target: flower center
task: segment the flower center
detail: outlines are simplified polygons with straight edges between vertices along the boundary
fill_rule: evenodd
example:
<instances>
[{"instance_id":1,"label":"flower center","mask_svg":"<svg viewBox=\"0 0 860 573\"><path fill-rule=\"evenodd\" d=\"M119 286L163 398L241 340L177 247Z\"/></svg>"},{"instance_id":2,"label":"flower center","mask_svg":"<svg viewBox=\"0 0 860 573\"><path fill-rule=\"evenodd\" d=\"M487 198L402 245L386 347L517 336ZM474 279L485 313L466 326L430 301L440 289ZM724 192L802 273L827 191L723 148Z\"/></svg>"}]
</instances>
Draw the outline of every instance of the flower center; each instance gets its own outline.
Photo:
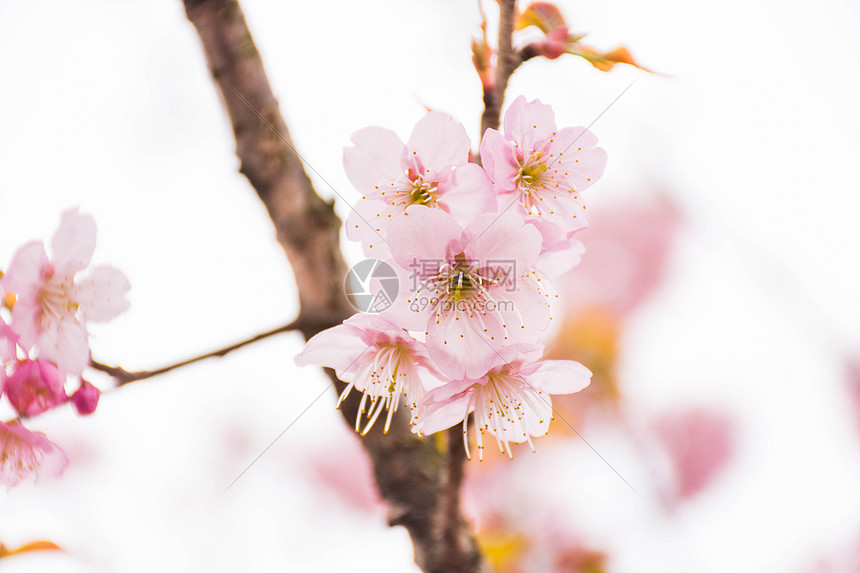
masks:
<instances>
[{"instance_id":1,"label":"flower center","mask_svg":"<svg viewBox=\"0 0 860 573\"><path fill-rule=\"evenodd\" d=\"M38 298L42 312L42 319L43 323L50 322L54 320L63 320L70 316L74 316L79 306L71 297L72 284L70 280L58 280L51 278L46 281L39 294Z\"/></svg>"},{"instance_id":2,"label":"flower center","mask_svg":"<svg viewBox=\"0 0 860 573\"><path fill-rule=\"evenodd\" d=\"M424 181L422 177L419 175L412 180L412 186L410 194L411 204L418 204L430 206L435 206L436 200L437 184Z\"/></svg>"},{"instance_id":3,"label":"flower center","mask_svg":"<svg viewBox=\"0 0 860 573\"><path fill-rule=\"evenodd\" d=\"M455 256L453 263L447 263L441 267L435 280L440 288L444 284L446 298L455 301L459 301L464 298L469 298L486 292L485 283L494 284L499 280L482 275L476 261L466 261L465 254L461 253Z\"/></svg>"},{"instance_id":4,"label":"flower center","mask_svg":"<svg viewBox=\"0 0 860 573\"><path fill-rule=\"evenodd\" d=\"M528 426L529 419L534 417L539 424L543 424L546 417L551 417L552 409L550 404L541 396L542 392L521 383L517 374L508 370L488 373L488 383L474 385L470 405L474 412L475 433L478 449L479 459L483 459L483 434L487 432L494 436L501 452L512 458L511 442L515 443L526 442L534 449ZM464 443L468 457L471 459L467 438L468 426L468 415L464 421Z\"/></svg>"},{"instance_id":5,"label":"flower center","mask_svg":"<svg viewBox=\"0 0 860 573\"><path fill-rule=\"evenodd\" d=\"M537 197L537 192L542 185L538 185L539 180L548 168L545 162L541 161L542 152L534 152L526 158L521 159L521 168L515 179L518 188L522 192L521 202L528 213L537 209L536 201Z\"/></svg>"},{"instance_id":6,"label":"flower center","mask_svg":"<svg viewBox=\"0 0 860 573\"><path fill-rule=\"evenodd\" d=\"M363 393L356 419L355 429L365 435L372 427L383 411L387 411L383 434L388 432L394 414L399 407L401 399L405 398L413 414L410 424L414 424L416 420L418 403L423 396L423 387L416 374L414 359L409 348L398 342L385 342L378 345L375 354L342 393L338 401L338 407L356 385ZM361 420L364 413L369 419L361 430Z\"/></svg>"}]
</instances>

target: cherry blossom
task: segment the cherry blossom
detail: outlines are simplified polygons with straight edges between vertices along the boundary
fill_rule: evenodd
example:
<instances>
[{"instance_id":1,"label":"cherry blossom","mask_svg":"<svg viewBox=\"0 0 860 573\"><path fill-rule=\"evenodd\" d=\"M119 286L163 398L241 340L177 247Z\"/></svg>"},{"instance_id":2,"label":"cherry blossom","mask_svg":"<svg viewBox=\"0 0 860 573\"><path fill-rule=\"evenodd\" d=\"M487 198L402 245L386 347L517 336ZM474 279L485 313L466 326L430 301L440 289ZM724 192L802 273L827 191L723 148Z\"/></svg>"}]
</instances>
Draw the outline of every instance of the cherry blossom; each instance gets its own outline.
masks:
<instances>
[{"instance_id":1,"label":"cherry blossom","mask_svg":"<svg viewBox=\"0 0 860 573\"><path fill-rule=\"evenodd\" d=\"M691 498L703 490L724 470L734 453L734 429L732 420L726 414L700 407L670 412L658 419L654 425L655 434L670 463L673 483L666 495L668 502L672 504Z\"/></svg>"},{"instance_id":2,"label":"cherry blossom","mask_svg":"<svg viewBox=\"0 0 860 573\"><path fill-rule=\"evenodd\" d=\"M338 400L338 407L354 388L363 393L355 428L360 431L361 414L366 412L369 419L361 433L366 434L384 410L388 411L383 432L388 431L394 414L403 399L412 411L412 424L417 420L419 402L427 390L439 384L435 377L437 372L423 344L410 336L407 332L378 315L372 314L358 314L348 319L342 324L326 330L311 338L294 361L300 366L312 364L334 368L340 379L348 384Z\"/></svg>"},{"instance_id":3,"label":"cherry blossom","mask_svg":"<svg viewBox=\"0 0 860 573\"><path fill-rule=\"evenodd\" d=\"M85 380L81 380L81 384L79 388L70 398L70 400L80 415L88 415L94 412L98 404L101 392L97 387Z\"/></svg>"},{"instance_id":4,"label":"cherry blossom","mask_svg":"<svg viewBox=\"0 0 860 573\"><path fill-rule=\"evenodd\" d=\"M499 198L499 208L508 208L523 215L534 215L556 219L567 228L581 228L584 209L580 194L602 175L607 161L606 151L597 146L597 137L583 126L557 129L553 109L537 100L528 102L520 95L511 105L504 118L504 134L491 128L486 131L481 144L481 160Z\"/></svg>"},{"instance_id":5,"label":"cherry blossom","mask_svg":"<svg viewBox=\"0 0 860 573\"><path fill-rule=\"evenodd\" d=\"M43 360L25 360L17 363L12 373L7 379L4 387L4 391L9 401L18 413L27 416L35 416L66 402L68 398L64 389L65 378L53 363Z\"/></svg>"},{"instance_id":6,"label":"cherry blossom","mask_svg":"<svg viewBox=\"0 0 860 573\"><path fill-rule=\"evenodd\" d=\"M512 457L511 443L527 442L534 448L531 438L546 435L553 413L550 394L568 394L580 391L590 384L591 373L585 366L573 361L538 361L543 352L543 346L535 344L515 344L500 349L487 372L481 377L450 382L427 393L422 403L426 409L416 430L424 434L434 433L462 422L465 448L470 459L468 440L468 419L470 413L474 413L475 433L479 459L483 459L483 436L486 431L494 436L501 451Z\"/></svg>"},{"instance_id":7,"label":"cherry blossom","mask_svg":"<svg viewBox=\"0 0 860 573\"><path fill-rule=\"evenodd\" d=\"M45 471L57 475L61 474L68 464L68 460L60 448L52 442L41 432L31 432L16 422L0 423L0 483L10 487L16 485L41 471Z\"/></svg>"},{"instance_id":8,"label":"cherry blossom","mask_svg":"<svg viewBox=\"0 0 860 573\"><path fill-rule=\"evenodd\" d=\"M93 218L71 209L65 213L51 243L53 257L49 260L42 242L36 241L25 244L16 252L3 279L4 288L17 296L12 313L12 327L19 336L21 345L27 350L35 348L40 358L53 361L65 374L80 375L89 360L87 321L108 321L128 308L125 292L129 289L128 280L119 270L106 266L93 268L87 278L79 278L78 273L89 265L96 243L96 228Z\"/></svg>"},{"instance_id":9,"label":"cherry blossom","mask_svg":"<svg viewBox=\"0 0 860 573\"><path fill-rule=\"evenodd\" d=\"M356 204L346 222L346 233L350 239L361 242L369 255L384 257L387 252L384 239L384 230L388 223L404 212L412 204L445 210L461 224L465 224L481 213L495 210L496 203L489 180L483 170L477 165L468 163L470 142L463 126L446 114L439 112L429 112L416 125L406 145L393 131L379 127L369 127L352 134L353 146L344 149L344 167L350 180L363 196Z\"/></svg>"},{"instance_id":10,"label":"cherry blossom","mask_svg":"<svg viewBox=\"0 0 860 573\"><path fill-rule=\"evenodd\" d=\"M539 333L549 325L549 303L533 268L541 250L541 235L533 226L524 224L522 219L510 213L481 215L464 229L444 211L410 207L403 217L389 225L388 238L395 263L410 275L402 281L401 290L407 289L384 314L403 328L425 332L428 349L442 372L453 378L483 376L497 348L506 343L523 341L535 342Z\"/></svg>"}]
</instances>

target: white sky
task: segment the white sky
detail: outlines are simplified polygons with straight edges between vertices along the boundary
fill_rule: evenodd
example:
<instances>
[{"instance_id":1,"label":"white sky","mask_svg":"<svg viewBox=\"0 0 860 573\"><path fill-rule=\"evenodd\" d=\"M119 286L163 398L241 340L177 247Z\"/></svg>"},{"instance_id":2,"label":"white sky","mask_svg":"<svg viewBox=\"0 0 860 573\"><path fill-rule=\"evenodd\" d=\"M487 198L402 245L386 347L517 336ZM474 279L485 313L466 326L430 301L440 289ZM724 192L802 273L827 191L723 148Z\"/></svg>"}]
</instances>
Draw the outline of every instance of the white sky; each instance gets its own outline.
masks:
<instances>
[{"instance_id":1,"label":"white sky","mask_svg":"<svg viewBox=\"0 0 860 573\"><path fill-rule=\"evenodd\" d=\"M668 76L644 76L593 127L610 156L607 174L587 195L595 210L628 200L658 184L666 184L688 219L669 283L638 315L627 338L623 368L634 419L662 406L707 400L734 410L743 425L741 450L732 468L714 487L673 520L661 515L646 493L637 497L580 443L567 451L541 450L530 466L564 472L565 493L556 500L591 537L614 549L613 571L782 572L856 539L860 524L860 449L841 386L840 361L844 353L860 351L859 187L856 176L860 155L860 5L839 0L817 3L730 0L717 4L665 0L561 3L571 25L603 49L625 43L643 64ZM124 269L133 284L131 311L95 332L94 356L130 369L151 368L229 343L293 318L295 289L263 207L238 172L232 137L194 33L178 0L0 2L0 263L27 239L48 239L64 209L77 205L94 215L100 228L96 259ZM66 556L33 555L3 562L3 572L58 571L401 571L414 570L406 531L387 529L382 518L341 509L328 492L308 486L307 456L353 439L333 410L334 396L327 393L225 496L221 490L324 389L323 374L292 366L301 339L289 334L211 362L105 395L96 415L83 420L61 410L31 422L65 448L73 462L64 477L0 493L0 540L13 547L41 537L66 547ZM477 31L477 9L473 2L398 0L286 2L247 0L244 8L295 142L303 155L347 200L356 198L341 168L341 150L352 132L370 124L391 127L406 137L426 105L455 115L476 141L481 99L469 56L469 37ZM553 104L561 125L588 124L638 75L632 68L603 75L569 56L556 62L530 61L514 77L509 91ZM631 483L647 482L636 451L617 431L595 429L589 440ZM320 180L321 195L336 196Z\"/></svg>"}]
</instances>

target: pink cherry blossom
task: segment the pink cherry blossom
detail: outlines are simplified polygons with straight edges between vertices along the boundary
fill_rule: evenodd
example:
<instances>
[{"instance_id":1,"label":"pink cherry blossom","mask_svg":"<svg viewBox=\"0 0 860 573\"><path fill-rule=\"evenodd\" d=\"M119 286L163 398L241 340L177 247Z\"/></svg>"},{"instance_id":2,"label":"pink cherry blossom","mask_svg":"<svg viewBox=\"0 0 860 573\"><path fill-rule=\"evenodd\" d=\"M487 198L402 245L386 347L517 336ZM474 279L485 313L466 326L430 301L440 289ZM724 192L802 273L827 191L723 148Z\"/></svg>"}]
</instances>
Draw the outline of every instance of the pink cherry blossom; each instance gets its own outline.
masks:
<instances>
[{"instance_id":1,"label":"pink cherry blossom","mask_svg":"<svg viewBox=\"0 0 860 573\"><path fill-rule=\"evenodd\" d=\"M16 422L0 423L0 483L10 487L16 485L41 471L47 471L52 474L60 475L68 464L68 460L60 448L52 442L41 432L31 432Z\"/></svg>"},{"instance_id":2,"label":"pink cherry blossom","mask_svg":"<svg viewBox=\"0 0 860 573\"><path fill-rule=\"evenodd\" d=\"M65 378L53 363L43 360L25 360L18 363L6 381L4 390L9 401L18 413L27 416L35 416L66 402L68 398L64 389Z\"/></svg>"},{"instance_id":3,"label":"pink cherry blossom","mask_svg":"<svg viewBox=\"0 0 860 573\"><path fill-rule=\"evenodd\" d=\"M491 128L486 131L481 144L481 159L499 197L499 209L505 209L512 205L512 210L523 215L535 215L557 219L565 226L579 227L584 216L584 207L579 194L602 176L607 160L606 152L598 146L596 136L583 127L571 127L557 130L553 109L537 100L528 102L521 95L511 105L504 118L504 134Z\"/></svg>"},{"instance_id":4,"label":"pink cherry blossom","mask_svg":"<svg viewBox=\"0 0 860 573\"><path fill-rule=\"evenodd\" d=\"M429 392L421 403L426 407L417 430L424 434L434 433L462 422L465 448L469 457L468 432L468 416L474 412L475 432L479 458L483 458L483 435L486 431L495 437L501 452L512 458L511 443L527 442L534 448L531 438L546 435L553 413L550 394L568 394L580 391L590 384L591 372L577 361L538 361L543 352L543 346L535 344L516 344L501 348L485 374L481 377L450 382Z\"/></svg>"},{"instance_id":5,"label":"pink cherry blossom","mask_svg":"<svg viewBox=\"0 0 860 573\"><path fill-rule=\"evenodd\" d=\"M344 167L350 180L363 196L356 204L346 223L346 236L363 244L367 253L379 257L385 256L384 227L411 205L422 205L433 208L439 208L451 214L459 223L464 224L481 213L495 210L496 204L490 183L485 173L479 166L468 163L470 142L463 126L446 114L439 112L429 112L416 125L408 141L405 145L393 131L379 127L367 127L352 135L353 146L344 149Z\"/></svg>"},{"instance_id":6,"label":"pink cherry blossom","mask_svg":"<svg viewBox=\"0 0 860 573\"><path fill-rule=\"evenodd\" d=\"M129 288L128 280L119 270L105 266L92 269L88 277L80 280L78 273L88 266L95 247L96 229L93 218L72 210L64 213L60 226L52 240L53 257L49 260L42 242L30 242L16 252L3 279L5 289L17 295L12 314L12 327L19 336L22 346L27 349L35 348L40 358L54 361L63 373L79 375L90 360L86 325L88 321L107 321L129 308L124 294Z\"/></svg>"},{"instance_id":7,"label":"pink cherry blossom","mask_svg":"<svg viewBox=\"0 0 860 573\"><path fill-rule=\"evenodd\" d=\"M418 405L427 390L439 384L435 377L437 372L422 343L411 337L407 332L378 315L372 314L358 314L348 319L342 324L326 330L311 338L303 350L295 359L296 364L303 366L311 364L333 368L340 379L348 384L338 400L338 407L354 388L363 393L355 428L360 431L361 414L365 412L368 399L367 414L369 419L361 433L366 434L377 420L383 410L388 410L384 431L388 431L393 416L403 398L413 413L412 424L418 416Z\"/></svg>"},{"instance_id":8,"label":"pink cherry blossom","mask_svg":"<svg viewBox=\"0 0 860 573\"><path fill-rule=\"evenodd\" d=\"M464 229L444 211L410 207L401 218L391 224L388 231L389 245L396 264L411 275L402 279L401 294L384 315L404 328L425 332L428 349L442 372L452 378L483 376L497 348L503 344L515 342L536 342L539 332L547 328L550 318L547 298L533 269L541 250L541 235L532 225L526 225L521 218L509 213L482 215Z\"/></svg>"},{"instance_id":9,"label":"pink cherry blossom","mask_svg":"<svg viewBox=\"0 0 860 573\"><path fill-rule=\"evenodd\" d=\"M98 404L101 392L97 387L85 380L81 380L81 384L78 390L71 396L70 400L80 415L87 415L91 414L95 411Z\"/></svg>"},{"instance_id":10,"label":"pink cherry blossom","mask_svg":"<svg viewBox=\"0 0 860 573\"><path fill-rule=\"evenodd\" d=\"M682 221L676 207L661 195L626 203L598 213L592 213L592 225L581 234L588 247L588 254L576 271L564 276L558 283L558 288L568 294L563 302L574 313L586 307L597 305L609 309L619 316L628 314L659 286L665 278L673 247L678 238L679 228Z\"/></svg>"},{"instance_id":11,"label":"pink cherry blossom","mask_svg":"<svg viewBox=\"0 0 860 573\"><path fill-rule=\"evenodd\" d=\"M655 424L656 435L669 460L671 467L673 484L667 493L667 501L673 504L692 497L707 487L720 472L724 469L734 452L733 425L731 419L724 414L703 408L694 408L665 414Z\"/></svg>"}]
</instances>

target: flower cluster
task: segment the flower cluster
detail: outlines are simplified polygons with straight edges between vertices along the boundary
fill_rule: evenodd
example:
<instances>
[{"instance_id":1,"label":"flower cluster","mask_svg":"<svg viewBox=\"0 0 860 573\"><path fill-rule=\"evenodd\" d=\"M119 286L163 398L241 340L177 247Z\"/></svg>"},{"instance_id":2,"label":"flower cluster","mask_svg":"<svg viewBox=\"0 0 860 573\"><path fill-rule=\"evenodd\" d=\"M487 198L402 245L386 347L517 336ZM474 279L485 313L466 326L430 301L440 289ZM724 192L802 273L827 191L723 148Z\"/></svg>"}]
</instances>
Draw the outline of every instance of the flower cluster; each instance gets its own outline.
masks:
<instances>
[{"instance_id":1,"label":"flower cluster","mask_svg":"<svg viewBox=\"0 0 860 573\"><path fill-rule=\"evenodd\" d=\"M44 244L38 241L27 243L16 251L5 273L0 272L0 362L0 395L4 395L17 416L13 420L0 423L0 482L10 487L27 478L41 468L62 471L67 462L64 453L42 433L29 431L21 423L21 419L37 415L70 401L80 415L89 415L96 409L101 391L81 377L90 360L88 322L108 321L128 308L125 292L130 288L126 277L118 270L105 266L92 268L82 277L90 262L96 243L96 226L93 218L73 210L65 213L51 243L52 257L48 256ZM66 392L69 385L76 389L70 395Z\"/></svg>"},{"instance_id":2,"label":"flower cluster","mask_svg":"<svg viewBox=\"0 0 860 573\"><path fill-rule=\"evenodd\" d=\"M584 248L574 235L586 226L581 193L605 171L606 154L593 134L581 127L557 129L553 109L544 103L517 98L506 113L503 132L490 129L484 134L480 151L482 166L468 162L471 144L463 126L441 112L430 112L419 121L405 145L392 131L373 126L355 133L343 156L348 178L363 195L346 222L348 238L361 242L367 255L382 259L396 271L400 291L376 314L359 314L309 340L296 362L332 367L347 385L341 401L354 389L364 393L355 429L366 433L384 411L386 432L400 403L411 409L413 432L425 435L463 423L465 448L469 453L468 418L473 415L477 448L482 459L484 433L492 434L502 452L512 455L511 446L546 434L553 412L550 395L578 392L589 384L591 372L574 361L541 361L540 334L549 327L553 295L549 280L576 265ZM362 414L368 417L362 429Z\"/></svg>"}]
</instances>

